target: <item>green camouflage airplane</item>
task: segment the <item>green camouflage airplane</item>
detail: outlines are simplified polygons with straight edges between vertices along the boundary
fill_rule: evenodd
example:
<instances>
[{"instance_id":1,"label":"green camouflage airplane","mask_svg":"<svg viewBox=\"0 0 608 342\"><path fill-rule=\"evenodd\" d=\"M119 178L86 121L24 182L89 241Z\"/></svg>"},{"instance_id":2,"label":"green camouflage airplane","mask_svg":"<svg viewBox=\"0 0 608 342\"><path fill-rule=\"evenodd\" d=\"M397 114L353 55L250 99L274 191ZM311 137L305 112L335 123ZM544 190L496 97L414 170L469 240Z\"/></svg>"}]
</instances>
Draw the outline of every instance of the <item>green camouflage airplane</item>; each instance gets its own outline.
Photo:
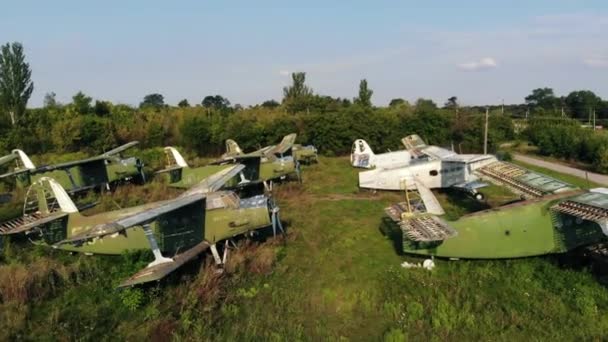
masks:
<instances>
[{"instance_id":1,"label":"green camouflage airplane","mask_svg":"<svg viewBox=\"0 0 608 342\"><path fill-rule=\"evenodd\" d=\"M388 207L385 211L392 221L389 225L396 228L401 233L404 253L459 259L492 259L525 257L567 252L578 247L596 244L607 240L608 230L608 189L601 188L584 191L566 183L506 162L495 161L474 171L481 179L507 188L521 196L522 200L495 208L469 214L455 220L449 220L442 215L432 214L443 211L430 190L423 188L413 191L406 191L406 201Z\"/></svg>"},{"instance_id":2,"label":"green camouflage airplane","mask_svg":"<svg viewBox=\"0 0 608 342\"><path fill-rule=\"evenodd\" d=\"M243 157L261 157L261 162L259 178L264 181L280 179L286 179L288 175L295 173L299 181L301 181L301 171L300 164L297 159L294 159L294 144L297 134L293 133L284 137L278 145L271 145L250 153L244 153L235 141L230 139L226 140L226 152L217 163L219 164L231 161L238 160Z\"/></svg>"},{"instance_id":3,"label":"green camouflage airplane","mask_svg":"<svg viewBox=\"0 0 608 342\"><path fill-rule=\"evenodd\" d=\"M15 169L7 173L0 175L0 179L16 176L16 185L25 188L43 177L52 177L71 194L114 183L138 178L143 182L145 178L143 170L143 163L137 158L122 158L121 153L139 143L134 141L111 150L100 155L82 160L73 161L59 164L36 167L29 157L22 150L16 149L10 154L0 158L0 166L7 164L14 161L18 165Z\"/></svg>"},{"instance_id":4,"label":"green camouflage airplane","mask_svg":"<svg viewBox=\"0 0 608 342\"><path fill-rule=\"evenodd\" d=\"M234 165L219 172L210 180L205 181L172 200L161 201L89 216L82 215L60 184L51 178L43 177L34 182L28 191L23 217L0 224L0 236L24 233L35 243L69 251L96 254L120 254L128 250L147 249L152 250L155 260L146 267L122 283L120 287L159 280L209 248L216 263L221 266L226 262L229 239L272 225L274 235L278 229L283 230L278 214L279 209L267 195L259 195L248 198L240 198L232 191L217 191L226 181L240 173L245 166ZM217 245L223 241L223 257L219 254Z\"/></svg>"},{"instance_id":5,"label":"green camouflage airplane","mask_svg":"<svg viewBox=\"0 0 608 342\"><path fill-rule=\"evenodd\" d=\"M244 157L233 160L224 161L222 164L212 164L199 167L190 167L178 150L169 146L164 148L166 159L165 168L155 173L165 176L169 186L182 189L188 189L200 183L205 179L212 180L215 174L223 170L232 168L237 162L245 167L239 172L238 177L233 177L224 184L224 189L229 188L236 188L249 185L256 182L260 181L260 157Z\"/></svg>"}]
</instances>

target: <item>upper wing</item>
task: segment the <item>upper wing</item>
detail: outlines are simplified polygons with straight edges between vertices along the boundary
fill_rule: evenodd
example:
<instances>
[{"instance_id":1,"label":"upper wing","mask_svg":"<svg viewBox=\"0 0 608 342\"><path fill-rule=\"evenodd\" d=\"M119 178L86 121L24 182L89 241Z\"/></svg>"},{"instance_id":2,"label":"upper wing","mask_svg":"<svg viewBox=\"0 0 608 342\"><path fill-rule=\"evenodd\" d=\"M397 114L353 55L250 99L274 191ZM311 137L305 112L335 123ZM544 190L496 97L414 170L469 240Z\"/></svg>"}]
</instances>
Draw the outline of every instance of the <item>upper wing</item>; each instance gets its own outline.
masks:
<instances>
[{"instance_id":1,"label":"upper wing","mask_svg":"<svg viewBox=\"0 0 608 342\"><path fill-rule=\"evenodd\" d=\"M231 179L236 176L245 169L245 166L241 164L237 164L235 165L224 169L204 179L196 185L183 194L183 196L186 196L194 194L203 194L219 190L225 184Z\"/></svg>"},{"instance_id":2,"label":"upper wing","mask_svg":"<svg viewBox=\"0 0 608 342\"><path fill-rule=\"evenodd\" d=\"M475 170L475 174L482 179L500 186L504 186L526 198L535 198L557 193L575 190L578 188L570 184L542 174L537 172L531 171L517 165L500 161L496 161Z\"/></svg>"},{"instance_id":3,"label":"upper wing","mask_svg":"<svg viewBox=\"0 0 608 342\"><path fill-rule=\"evenodd\" d=\"M206 196L201 194L193 194L195 195L183 196L172 200L160 202L158 206L137 212L125 217L120 218L110 222L99 224L84 232L61 241L55 244L55 246L71 243L77 243L114 234L130 228L143 225L151 222L160 216L171 212L188 205L200 202L204 211L204 203Z\"/></svg>"},{"instance_id":4,"label":"upper wing","mask_svg":"<svg viewBox=\"0 0 608 342\"><path fill-rule=\"evenodd\" d=\"M110 156L118 154L139 144L139 142L137 141L133 141L126 144L125 144L113 149L102 154L100 155L103 156Z\"/></svg>"}]
</instances>

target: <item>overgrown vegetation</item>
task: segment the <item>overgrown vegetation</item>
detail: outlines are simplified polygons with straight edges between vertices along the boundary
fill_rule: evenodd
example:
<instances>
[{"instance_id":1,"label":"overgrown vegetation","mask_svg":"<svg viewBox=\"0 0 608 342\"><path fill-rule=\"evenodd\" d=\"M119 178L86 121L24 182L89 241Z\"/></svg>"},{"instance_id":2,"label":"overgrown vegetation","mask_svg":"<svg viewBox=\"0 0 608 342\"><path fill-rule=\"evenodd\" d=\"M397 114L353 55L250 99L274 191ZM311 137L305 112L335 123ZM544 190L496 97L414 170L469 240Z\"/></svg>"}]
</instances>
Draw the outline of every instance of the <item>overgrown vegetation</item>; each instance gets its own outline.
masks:
<instances>
[{"instance_id":1,"label":"overgrown vegetation","mask_svg":"<svg viewBox=\"0 0 608 342\"><path fill-rule=\"evenodd\" d=\"M402 194L359 192L356 187L356 173L345 158L321 158L320 164L304 168L304 184L287 183L276 188L282 218L288 230L287 239L239 241L237 250L232 250L225 274L217 274L208 255L194 261L159 284L118 291L113 286L151 261L149 253L129 253L122 256L84 256L33 246L26 241L11 241L0 267L0 339L92 340L107 339L150 340L324 340L328 339L375 340L382 338L393 341L439 339L444 340L599 339L607 329L608 292L588 270L562 265L561 260L575 257L532 258L506 261L437 261L435 271L402 268L398 265L405 259L422 260L400 255L392 240L381 233L383 207L402 199ZM169 195L161 184L152 183L141 187L128 187L102 197L101 207L135 205L148 198L160 199ZM500 203L504 194L489 188L488 199ZM438 194L443 206L449 207L450 194Z\"/></svg>"}]
</instances>

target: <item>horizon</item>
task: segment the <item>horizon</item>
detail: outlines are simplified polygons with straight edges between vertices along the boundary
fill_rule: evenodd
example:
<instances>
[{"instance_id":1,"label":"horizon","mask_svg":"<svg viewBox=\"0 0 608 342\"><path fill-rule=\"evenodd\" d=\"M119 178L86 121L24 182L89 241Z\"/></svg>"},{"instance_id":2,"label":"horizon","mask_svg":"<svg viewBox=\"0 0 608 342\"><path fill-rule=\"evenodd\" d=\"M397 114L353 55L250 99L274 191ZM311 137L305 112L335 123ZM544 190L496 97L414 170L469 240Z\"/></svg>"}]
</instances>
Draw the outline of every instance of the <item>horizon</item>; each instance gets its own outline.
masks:
<instances>
[{"instance_id":1,"label":"horizon","mask_svg":"<svg viewBox=\"0 0 608 342\"><path fill-rule=\"evenodd\" d=\"M441 105L451 96L456 96L463 106L522 103L532 89L546 87L553 88L557 96L564 96L574 90L591 90L604 99L608 96L608 85L602 80L608 69L608 37L608 4L598 1L544 1L515 1L508 7L491 7L480 1L469 1L437 7L427 4L380 2L373 3L353 2L345 6L314 1L298 8L286 8L284 3L269 1L256 5L241 1L202 4L192 1L175 5L158 2L136 2L125 4L116 1L94 4L66 1L44 4L30 2L12 3L0 16L0 44L16 41L23 43L35 88L27 107L41 107L45 93L56 92L58 102L68 103L79 90L96 99L137 106L146 94L160 93L171 106L185 98L194 106L208 95L222 95L232 103L246 107L273 99L280 102L283 87L291 83L290 72L306 71L308 85L318 94L351 99L357 95L359 81L366 78L374 94L371 101L377 106L386 106L392 98L402 98L413 104L417 98L428 98Z\"/></svg>"}]
</instances>

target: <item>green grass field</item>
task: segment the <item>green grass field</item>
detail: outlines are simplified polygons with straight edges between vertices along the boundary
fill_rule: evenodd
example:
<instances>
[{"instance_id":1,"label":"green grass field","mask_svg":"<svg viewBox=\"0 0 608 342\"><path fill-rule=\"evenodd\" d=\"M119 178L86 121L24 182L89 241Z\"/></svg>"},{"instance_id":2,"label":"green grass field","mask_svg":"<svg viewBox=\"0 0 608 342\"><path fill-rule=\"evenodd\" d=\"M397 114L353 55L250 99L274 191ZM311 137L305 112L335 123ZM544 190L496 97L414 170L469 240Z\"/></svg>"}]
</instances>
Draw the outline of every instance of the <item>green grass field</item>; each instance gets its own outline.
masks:
<instances>
[{"instance_id":1,"label":"green grass field","mask_svg":"<svg viewBox=\"0 0 608 342\"><path fill-rule=\"evenodd\" d=\"M583 340L602 339L608 329L608 292L586 268L577 266L571 257L550 257L495 261L436 261L436 270L404 269L399 264L405 260L419 262L423 260L401 255L392 241L381 233L384 206L403 199L400 193L360 192L357 187L357 171L351 168L346 158L321 158L319 164L304 167L304 185L289 183L277 187L277 196L288 231L287 237L258 242L241 241L223 275L214 273L209 257L192 263L162 283L153 286L117 291L113 288L120 280L142 267L150 256L146 253L133 253L118 257L70 255L64 252L32 247L24 241L11 242L0 266L0 339L85 340L203 340L278 340L383 340L390 341L423 340ZM132 203L153 198L164 191L162 186L151 184L144 188L128 187L101 201L103 205ZM454 216L460 215L469 206L450 203L450 192L439 192L438 197L444 206L452 206ZM509 194L489 187L487 196L498 203L509 198Z\"/></svg>"}]
</instances>

